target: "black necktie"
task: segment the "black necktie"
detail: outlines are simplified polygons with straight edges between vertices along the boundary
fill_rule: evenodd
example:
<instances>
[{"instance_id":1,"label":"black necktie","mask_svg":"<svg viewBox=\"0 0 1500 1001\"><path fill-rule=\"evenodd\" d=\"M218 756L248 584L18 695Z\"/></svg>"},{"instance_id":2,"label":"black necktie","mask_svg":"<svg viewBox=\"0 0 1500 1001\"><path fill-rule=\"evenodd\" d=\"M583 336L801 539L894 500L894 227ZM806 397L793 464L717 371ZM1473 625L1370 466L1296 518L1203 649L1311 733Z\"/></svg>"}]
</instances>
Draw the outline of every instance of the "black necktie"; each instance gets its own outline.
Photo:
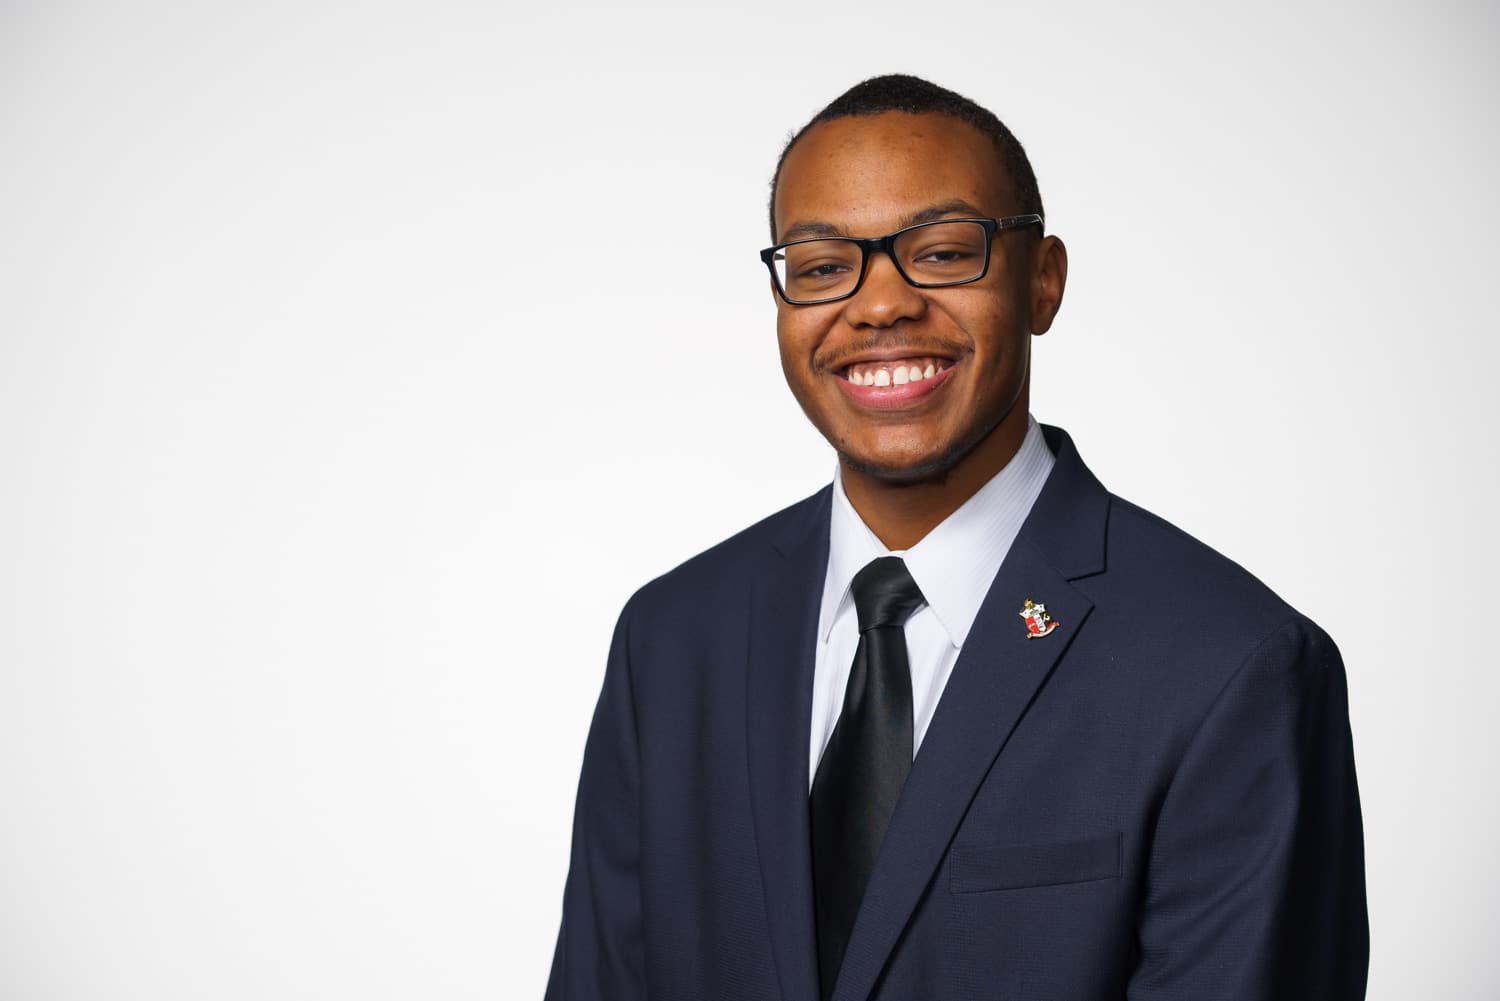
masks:
<instances>
[{"instance_id":1,"label":"black necktie","mask_svg":"<svg viewBox=\"0 0 1500 1001\"><path fill-rule=\"evenodd\" d=\"M855 576L852 587L860 634L840 716L818 766L810 798L812 852L821 995L826 1001L831 995L867 881L913 757L913 710L904 623L926 601L900 558L886 556L872 561Z\"/></svg>"}]
</instances>

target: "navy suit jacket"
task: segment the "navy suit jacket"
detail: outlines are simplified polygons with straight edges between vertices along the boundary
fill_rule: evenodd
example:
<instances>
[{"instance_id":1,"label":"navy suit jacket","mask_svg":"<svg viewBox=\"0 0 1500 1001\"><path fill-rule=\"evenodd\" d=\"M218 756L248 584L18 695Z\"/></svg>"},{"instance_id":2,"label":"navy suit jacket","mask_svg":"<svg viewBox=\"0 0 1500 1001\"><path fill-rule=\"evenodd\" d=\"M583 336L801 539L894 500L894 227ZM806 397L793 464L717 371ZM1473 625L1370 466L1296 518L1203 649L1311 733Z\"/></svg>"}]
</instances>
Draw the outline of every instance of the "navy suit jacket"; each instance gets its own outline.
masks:
<instances>
[{"instance_id":1,"label":"navy suit jacket","mask_svg":"<svg viewBox=\"0 0 1500 1001\"><path fill-rule=\"evenodd\" d=\"M1107 493L1060 430L1045 428L1057 464L985 598L906 781L867 888L835 989L835 1001L1190 999L1325 1001L1363 997L1368 951L1361 828L1342 663L1330 638L1238 566L1149 513ZM584 756L561 927L546 997L555 1001L816 1001L818 992L808 818L808 750L815 635L829 539L828 487L647 584L621 613ZM1032 639L1018 613L1027 599L1044 602L1059 627Z\"/></svg>"}]
</instances>

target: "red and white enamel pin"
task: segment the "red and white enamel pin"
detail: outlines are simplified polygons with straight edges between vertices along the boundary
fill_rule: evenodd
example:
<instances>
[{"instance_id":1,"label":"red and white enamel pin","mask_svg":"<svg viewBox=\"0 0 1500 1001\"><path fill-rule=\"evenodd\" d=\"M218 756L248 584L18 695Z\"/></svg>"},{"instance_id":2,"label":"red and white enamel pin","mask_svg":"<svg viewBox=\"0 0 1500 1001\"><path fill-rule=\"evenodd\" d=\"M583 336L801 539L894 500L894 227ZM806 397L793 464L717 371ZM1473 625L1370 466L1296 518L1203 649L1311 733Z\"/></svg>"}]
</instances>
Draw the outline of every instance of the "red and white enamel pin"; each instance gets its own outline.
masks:
<instances>
[{"instance_id":1,"label":"red and white enamel pin","mask_svg":"<svg viewBox=\"0 0 1500 1001\"><path fill-rule=\"evenodd\" d=\"M1028 598L1018 614L1022 617L1026 625L1028 639L1040 638L1048 635L1060 624L1053 620L1043 603L1035 602Z\"/></svg>"}]
</instances>

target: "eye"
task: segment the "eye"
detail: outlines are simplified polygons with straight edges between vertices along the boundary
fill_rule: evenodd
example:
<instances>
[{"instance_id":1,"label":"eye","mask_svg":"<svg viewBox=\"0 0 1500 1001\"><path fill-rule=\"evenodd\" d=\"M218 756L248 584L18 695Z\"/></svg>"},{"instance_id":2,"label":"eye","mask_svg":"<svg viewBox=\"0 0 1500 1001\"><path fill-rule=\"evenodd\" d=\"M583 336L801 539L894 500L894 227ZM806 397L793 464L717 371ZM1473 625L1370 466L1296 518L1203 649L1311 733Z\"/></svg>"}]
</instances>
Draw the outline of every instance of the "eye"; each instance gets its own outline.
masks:
<instances>
[{"instance_id":1,"label":"eye","mask_svg":"<svg viewBox=\"0 0 1500 1001\"><path fill-rule=\"evenodd\" d=\"M924 224L912 227L898 236L895 246L903 266L913 280L937 285L954 284L977 278L984 268L988 236L984 226L971 220Z\"/></svg>"},{"instance_id":2,"label":"eye","mask_svg":"<svg viewBox=\"0 0 1500 1001\"><path fill-rule=\"evenodd\" d=\"M791 283L821 289L850 280L850 276L858 272L860 264L860 253L856 245L840 240L814 240L786 247L784 278Z\"/></svg>"},{"instance_id":3,"label":"eye","mask_svg":"<svg viewBox=\"0 0 1500 1001\"><path fill-rule=\"evenodd\" d=\"M972 251L964 248L934 248L922 251L913 261L936 264L948 264L958 262L974 256Z\"/></svg>"},{"instance_id":4,"label":"eye","mask_svg":"<svg viewBox=\"0 0 1500 1001\"><path fill-rule=\"evenodd\" d=\"M922 248L908 258L905 266L907 271L921 280L944 283L957 281L976 276L983 267L983 256L970 247L949 244L945 245L934 245Z\"/></svg>"},{"instance_id":5,"label":"eye","mask_svg":"<svg viewBox=\"0 0 1500 1001\"><path fill-rule=\"evenodd\" d=\"M840 261L813 262L802 266L795 273L795 277L802 279L812 279L833 277L851 270L847 263Z\"/></svg>"}]
</instances>

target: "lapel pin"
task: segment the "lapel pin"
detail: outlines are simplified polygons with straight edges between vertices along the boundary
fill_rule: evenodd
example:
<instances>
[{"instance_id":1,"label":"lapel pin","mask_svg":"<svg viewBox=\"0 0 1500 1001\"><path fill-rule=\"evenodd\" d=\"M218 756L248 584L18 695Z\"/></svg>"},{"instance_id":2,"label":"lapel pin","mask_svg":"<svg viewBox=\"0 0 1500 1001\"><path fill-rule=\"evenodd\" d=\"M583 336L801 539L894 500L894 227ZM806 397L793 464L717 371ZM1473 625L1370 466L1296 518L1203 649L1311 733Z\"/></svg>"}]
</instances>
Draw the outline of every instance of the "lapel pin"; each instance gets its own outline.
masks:
<instances>
[{"instance_id":1,"label":"lapel pin","mask_svg":"<svg viewBox=\"0 0 1500 1001\"><path fill-rule=\"evenodd\" d=\"M1026 623L1028 639L1043 637L1051 633L1060 624L1053 620L1047 611L1045 604L1034 602L1029 598L1025 600L1023 609L1018 613Z\"/></svg>"}]
</instances>

